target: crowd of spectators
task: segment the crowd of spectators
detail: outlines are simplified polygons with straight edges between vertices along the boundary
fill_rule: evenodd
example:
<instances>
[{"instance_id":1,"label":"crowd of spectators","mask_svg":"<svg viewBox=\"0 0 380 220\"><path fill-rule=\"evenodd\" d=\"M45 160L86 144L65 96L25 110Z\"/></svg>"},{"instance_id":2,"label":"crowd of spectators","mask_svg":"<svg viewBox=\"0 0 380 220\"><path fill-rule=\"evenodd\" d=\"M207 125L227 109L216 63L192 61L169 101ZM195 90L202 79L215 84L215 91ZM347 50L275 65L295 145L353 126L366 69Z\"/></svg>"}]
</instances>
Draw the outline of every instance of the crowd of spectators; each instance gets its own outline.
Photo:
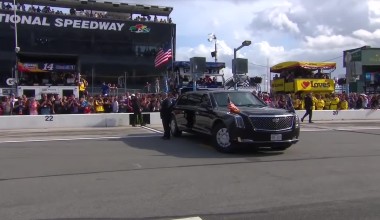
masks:
<instances>
[{"instance_id":1,"label":"crowd of spectators","mask_svg":"<svg viewBox=\"0 0 380 220\"><path fill-rule=\"evenodd\" d=\"M33 74L21 73L19 85L24 86L74 86L78 84L78 75L70 72L52 72Z\"/></svg>"},{"instance_id":2,"label":"crowd of spectators","mask_svg":"<svg viewBox=\"0 0 380 220\"><path fill-rule=\"evenodd\" d=\"M89 96L83 95L79 98L72 95L67 97L65 96L43 94L40 100L33 98L28 98L24 95L20 97L15 97L14 93L9 96L2 97L0 104L0 115L30 115L71 114L111 113L133 113L136 107L142 112L158 112L163 99L161 93L139 93L133 94L127 93L121 96L106 94L111 92L102 90L101 94L93 96ZM343 93L341 94L324 94L326 95L317 94L313 95L313 109L318 110L337 110L360 109L379 109L380 95L369 95L353 93L347 94ZM286 103L287 99L286 95L272 95L260 92L256 95L270 106L276 108L286 108ZM296 110L303 110L303 96L300 94L296 95L292 95L293 105ZM178 93L174 96L178 98ZM133 106L133 102L138 103Z\"/></svg>"},{"instance_id":3,"label":"crowd of spectators","mask_svg":"<svg viewBox=\"0 0 380 220\"><path fill-rule=\"evenodd\" d=\"M380 95L372 94L366 94L352 93L348 94L344 93L338 94L333 93L321 94L312 94L313 104L313 110L338 110L361 109L378 109L380 106L379 104L380 100ZM256 94L265 102L270 106L276 108L286 108L287 95L283 94L279 94L273 95L266 93L260 93ZM295 110L304 110L304 100L305 94L298 93L300 94L292 94L291 97L293 104Z\"/></svg>"},{"instance_id":4,"label":"crowd of spectators","mask_svg":"<svg viewBox=\"0 0 380 220\"><path fill-rule=\"evenodd\" d=\"M168 23L172 23L172 20L169 16L168 18L164 17L158 18L157 15L142 15L118 16L110 14L106 12L87 10L78 10L74 8L67 9L69 13L67 14L62 11L64 9L58 8L54 9L53 7L47 6L43 6L31 5L27 8L24 4L16 3L16 10L20 11L36 13L42 13L51 14L64 15L79 16L99 18L120 19L122 18L125 19L137 21L150 22ZM14 6L10 3L4 3L2 0L1 5L1 9L6 10L14 10Z\"/></svg>"},{"instance_id":5,"label":"crowd of spectators","mask_svg":"<svg viewBox=\"0 0 380 220\"><path fill-rule=\"evenodd\" d=\"M63 114L81 114L104 113L132 113L138 110L142 112L159 112L162 99L162 93L141 93L131 94L127 92L126 94L121 96L107 95L103 95L101 94L93 96L87 96L83 95L80 99L74 95L61 97L57 94L42 94L40 101L33 97L28 99L25 95L16 98L14 94L2 97L0 104L0 115L40 115Z\"/></svg>"},{"instance_id":6,"label":"crowd of spectators","mask_svg":"<svg viewBox=\"0 0 380 220\"><path fill-rule=\"evenodd\" d=\"M152 83L146 82L142 93L127 93L120 95L117 91L117 85L103 83L101 87L99 95L90 96L86 90L88 84L86 80L81 80L78 84L80 92L78 98L74 95L61 97L56 94L44 94L40 97L28 98L24 95L16 98L14 94L0 98L0 115L35 115L39 114L43 115L58 114L79 114L102 113L133 113L137 108L142 112L155 112L159 111L162 100L162 98L159 78L156 78ZM352 93L347 94L344 92L340 94L331 93L321 94L312 94L313 110L337 110L360 109L379 109L380 95ZM260 98L270 106L276 108L286 108L288 98L286 94L272 94L253 91L253 93ZM303 110L305 93L290 94L295 110ZM168 78L166 90L173 94L178 95L175 78ZM214 85L216 78L206 77L201 80L200 85ZM73 81L76 76L72 75Z\"/></svg>"},{"instance_id":7,"label":"crowd of spectators","mask_svg":"<svg viewBox=\"0 0 380 220\"><path fill-rule=\"evenodd\" d=\"M198 87L212 88L223 87L223 83L218 81L216 77L211 77L208 75L207 74L204 78L200 77L196 82ZM188 87L192 87L193 85L193 80L189 80L186 76L184 78L180 77L180 86L183 86L184 82L186 82Z\"/></svg>"},{"instance_id":8,"label":"crowd of spectators","mask_svg":"<svg viewBox=\"0 0 380 220\"><path fill-rule=\"evenodd\" d=\"M289 71L285 71L279 74L275 74L274 79L284 79L285 82L294 82L294 79L300 79L304 78L311 79L309 78L322 79L328 79L330 78L330 74L329 73L325 73L320 70L319 70L315 73L311 70L300 68Z\"/></svg>"}]
</instances>

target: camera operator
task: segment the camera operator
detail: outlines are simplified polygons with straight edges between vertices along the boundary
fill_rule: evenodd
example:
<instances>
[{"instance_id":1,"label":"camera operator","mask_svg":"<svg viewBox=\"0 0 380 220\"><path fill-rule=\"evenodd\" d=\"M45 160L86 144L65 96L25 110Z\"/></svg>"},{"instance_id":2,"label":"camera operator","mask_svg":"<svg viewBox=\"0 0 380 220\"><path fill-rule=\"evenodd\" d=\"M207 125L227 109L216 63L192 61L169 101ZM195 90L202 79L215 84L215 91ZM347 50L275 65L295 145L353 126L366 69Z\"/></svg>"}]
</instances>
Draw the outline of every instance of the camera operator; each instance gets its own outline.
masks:
<instances>
[{"instance_id":1,"label":"camera operator","mask_svg":"<svg viewBox=\"0 0 380 220\"><path fill-rule=\"evenodd\" d=\"M40 101L40 114L43 115L50 115L52 111L52 106L53 106L51 101L48 98L47 94L42 94L42 99Z\"/></svg>"},{"instance_id":2,"label":"camera operator","mask_svg":"<svg viewBox=\"0 0 380 220\"><path fill-rule=\"evenodd\" d=\"M79 100L74 96L76 95L72 94L69 99L68 102L68 108L71 114L77 114L79 113L79 109L80 105Z\"/></svg>"}]
</instances>

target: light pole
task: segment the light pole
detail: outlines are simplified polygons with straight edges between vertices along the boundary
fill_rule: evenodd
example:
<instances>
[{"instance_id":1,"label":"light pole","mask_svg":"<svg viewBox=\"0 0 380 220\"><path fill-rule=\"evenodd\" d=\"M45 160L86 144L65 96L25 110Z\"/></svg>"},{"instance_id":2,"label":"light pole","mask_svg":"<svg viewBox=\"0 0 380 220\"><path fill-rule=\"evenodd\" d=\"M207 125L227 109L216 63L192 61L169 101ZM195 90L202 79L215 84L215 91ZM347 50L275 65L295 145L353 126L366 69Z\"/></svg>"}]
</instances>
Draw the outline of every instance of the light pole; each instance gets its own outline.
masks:
<instances>
[{"instance_id":1,"label":"light pole","mask_svg":"<svg viewBox=\"0 0 380 220\"><path fill-rule=\"evenodd\" d=\"M232 65L233 63L233 75L235 82L235 84L234 89L237 90L237 82L238 78L237 80L236 65L236 55L237 51L246 46L248 46L252 43L250 42L252 41L247 40L243 41L241 45L237 48L234 48L234 57Z\"/></svg>"},{"instance_id":2,"label":"light pole","mask_svg":"<svg viewBox=\"0 0 380 220\"><path fill-rule=\"evenodd\" d=\"M15 37L15 63L16 61L14 72L15 70L15 75L16 89L17 91L17 85L19 80L18 71L18 55L17 55L20 50L20 47L18 45L18 39L17 24L18 18L17 20L16 11L17 9L16 0L13 0L13 4L14 20L14 27L15 33L14 31Z\"/></svg>"},{"instance_id":3,"label":"light pole","mask_svg":"<svg viewBox=\"0 0 380 220\"><path fill-rule=\"evenodd\" d=\"M264 83L263 89L265 90L263 91L267 91L268 89L268 84L267 86L268 79L267 78L267 74L261 74L261 77Z\"/></svg>"},{"instance_id":4,"label":"light pole","mask_svg":"<svg viewBox=\"0 0 380 220\"><path fill-rule=\"evenodd\" d=\"M217 38L215 34L212 33L210 34L209 35L208 41L210 42L214 41L214 45L215 47L214 46L215 51L213 52L211 52L211 56L215 58L215 62L217 62Z\"/></svg>"}]
</instances>

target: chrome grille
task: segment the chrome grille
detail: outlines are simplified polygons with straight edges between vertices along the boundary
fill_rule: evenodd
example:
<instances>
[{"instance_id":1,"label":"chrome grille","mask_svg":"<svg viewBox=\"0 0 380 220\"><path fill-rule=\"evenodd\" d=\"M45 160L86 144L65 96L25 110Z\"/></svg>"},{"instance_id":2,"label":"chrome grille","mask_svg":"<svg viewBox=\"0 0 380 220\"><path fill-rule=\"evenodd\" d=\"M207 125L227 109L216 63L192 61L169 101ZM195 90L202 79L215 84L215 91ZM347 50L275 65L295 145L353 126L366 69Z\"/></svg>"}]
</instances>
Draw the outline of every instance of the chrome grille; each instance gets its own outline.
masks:
<instances>
[{"instance_id":1,"label":"chrome grille","mask_svg":"<svg viewBox=\"0 0 380 220\"><path fill-rule=\"evenodd\" d=\"M250 116L250 120L253 126L256 130L263 130L268 131L285 130L293 128L294 116L264 116L266 117L259 116L261 117L255 116Z\"/></svg>"}]
</instances>

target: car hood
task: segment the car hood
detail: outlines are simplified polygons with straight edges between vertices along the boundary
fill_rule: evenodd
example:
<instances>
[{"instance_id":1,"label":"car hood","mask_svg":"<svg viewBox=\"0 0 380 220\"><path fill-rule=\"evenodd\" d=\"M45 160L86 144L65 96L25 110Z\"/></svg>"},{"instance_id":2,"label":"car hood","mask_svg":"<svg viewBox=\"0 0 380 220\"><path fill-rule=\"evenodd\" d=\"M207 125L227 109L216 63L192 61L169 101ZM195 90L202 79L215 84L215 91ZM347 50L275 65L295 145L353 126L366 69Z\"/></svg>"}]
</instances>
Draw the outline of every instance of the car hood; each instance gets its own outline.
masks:
<instances>
[{"instance_id":1,"label":"car hood","mask_svg":"<svg viewBox=\"0 0 380 220\"><path fill-rule=\"evenodd\" d=\"M283 109L279 109L267 107L258 108L256 107L238 107L240 110L240 114L247 115L247 116L252 115L269 115L267 116L276 115L293 114L291 111ZM227 107L223 108L221 108L218 110L227 112L229 111Z\"/></svg>"}]
</instances>

